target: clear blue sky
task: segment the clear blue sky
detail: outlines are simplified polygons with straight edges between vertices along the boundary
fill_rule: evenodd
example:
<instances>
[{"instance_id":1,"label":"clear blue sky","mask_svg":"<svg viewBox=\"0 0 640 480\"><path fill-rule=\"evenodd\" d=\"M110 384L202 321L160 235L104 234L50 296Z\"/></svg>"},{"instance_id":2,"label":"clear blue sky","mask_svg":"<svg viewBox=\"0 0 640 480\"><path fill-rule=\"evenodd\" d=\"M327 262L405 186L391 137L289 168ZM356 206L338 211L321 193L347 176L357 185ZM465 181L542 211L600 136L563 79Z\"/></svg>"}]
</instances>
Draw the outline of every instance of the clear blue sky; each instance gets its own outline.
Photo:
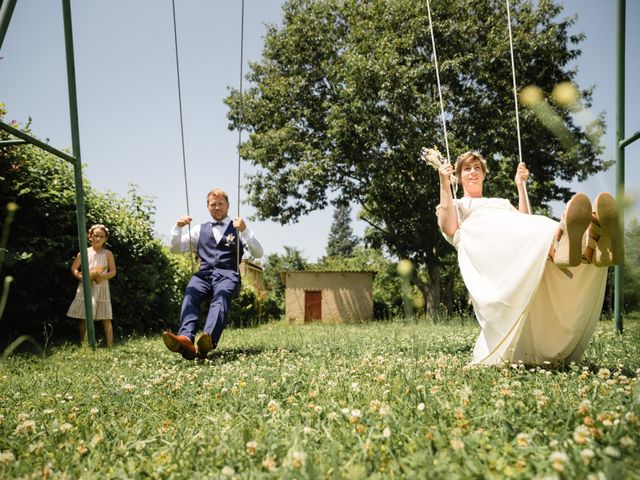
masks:
<instances>
[{"instance_id":1,"label":"clear blue sky","mask_svg":"<svg viewBox=\"0 0 640 480\"><path fill-rule=\"evenodd\" d=\"M138 185L140 194L152 197L157 208L156 231L163 237L186 208L180 139L171 0L84 0L72 2L82 162L86 165L85 174L95 188L125 194L130 183ZM222 101L230 87L239 86L241 1L176 0L190 211L196 223L208 219L204 195L215 185L228 191L232 200L231 213L237 210L237 133L227 130L226 108ZM18 2L0 54L0 100L6 104L8 121L15 119L23 124L31 115L33 133L61 149L71 146L70 138L61 1ZM615 118L615 41L616 13L614 0L566 0L564 16L579 14L575 30L587 34L578 66L578 83L583 87L595 85L593 113L606 112L607 127L605 158L614 158ZM294 225L284 226L271 222L250 222L268 253L284 253L283 245L299 247L307 259L314 261L324 254L332 216L331 208L311 215ZM640 37L637 27L640 16L640 1L627 1L627 137L639 129ZM260 60L265 24L280 24L281 0L245 0L245 74L248 70L247 62ZM627 149L627 191L640 198L640 144ZM614 191L614 169L573 187L594 196L600 190ZM240 208L242 217L250 217L254 210L244 203ZM354 231L361 234L365 226L356 221ZM637 200L633 211L626 216L638 215ZM243 174L252 167L243 161Z\"/></svg>"}]
</instances>

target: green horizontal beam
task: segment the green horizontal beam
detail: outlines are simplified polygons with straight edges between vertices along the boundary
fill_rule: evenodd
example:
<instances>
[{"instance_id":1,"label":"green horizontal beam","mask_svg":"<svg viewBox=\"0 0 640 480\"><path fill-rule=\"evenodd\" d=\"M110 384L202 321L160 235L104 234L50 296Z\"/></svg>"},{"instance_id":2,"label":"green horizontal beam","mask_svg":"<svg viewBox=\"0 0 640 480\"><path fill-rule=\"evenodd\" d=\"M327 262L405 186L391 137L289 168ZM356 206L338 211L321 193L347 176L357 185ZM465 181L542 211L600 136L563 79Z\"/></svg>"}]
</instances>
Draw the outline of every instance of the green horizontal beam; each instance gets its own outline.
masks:
<instances>
[{"instance_id":1,"label":"green horizontal beam","mask_svg":"<svg viewBox=\"0 0 640 480\"><path fill-rule=\"evenodd\" d=\"M49 145L35 138L28 134L5 123L0 121L0 129L5 131L18 138L23 140L27 143L34 145L50 153L75 165L77 162L76 158Z\"/></svg>"},{"instance_id":2,"label":"green horizontal beam","mask_svg":"<svg viewBox=\"0 0 640 480\"><path fill-rule=\"evenodd\" d=\"M619 143L619 148L624 148L635 141L639 139L640 139L640 131L636 131L632 136L622 140Z\"/></svg>"}]
</instances>

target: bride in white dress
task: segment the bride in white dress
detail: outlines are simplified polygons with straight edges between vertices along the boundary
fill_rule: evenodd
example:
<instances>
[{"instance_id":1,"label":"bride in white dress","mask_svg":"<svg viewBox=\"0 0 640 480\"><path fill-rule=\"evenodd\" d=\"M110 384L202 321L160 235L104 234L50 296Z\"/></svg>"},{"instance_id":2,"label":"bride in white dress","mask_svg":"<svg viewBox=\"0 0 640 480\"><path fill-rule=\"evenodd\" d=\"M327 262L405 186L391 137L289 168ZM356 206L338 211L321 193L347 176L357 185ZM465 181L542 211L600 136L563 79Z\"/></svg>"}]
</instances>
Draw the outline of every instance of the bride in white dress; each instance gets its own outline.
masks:
<instances>
[{"instance_id":1,"label":"bride in white dress","mask_svg":"<svg viewBox=\"0 0 640 480\"><path fill-rule=\"evenodd\" d=\"M455 167L446 162L439 168L440 186L440 204L437 209L438 224L445 237L457 250L461 275L468 290L481 331L473 352L473 364L500 364L520 361L528 365L544 363L561 364L580 360L601 314L605 291L607 267L623 261L623 239L615 201L611 195L602 192L594 202L594 212L588 197L578 193L569 203L560 223L543 216L529 214L526 201L525 184L529 173L523 162L518 167L515 180L519 196L519 209L514 208L506 199L482 197L483 183L487 169L485 161L478 152L467 152L459 157ZM450 187L452 176L463 187L464 197L454 201Z\"/></svg>"}]
</instances>

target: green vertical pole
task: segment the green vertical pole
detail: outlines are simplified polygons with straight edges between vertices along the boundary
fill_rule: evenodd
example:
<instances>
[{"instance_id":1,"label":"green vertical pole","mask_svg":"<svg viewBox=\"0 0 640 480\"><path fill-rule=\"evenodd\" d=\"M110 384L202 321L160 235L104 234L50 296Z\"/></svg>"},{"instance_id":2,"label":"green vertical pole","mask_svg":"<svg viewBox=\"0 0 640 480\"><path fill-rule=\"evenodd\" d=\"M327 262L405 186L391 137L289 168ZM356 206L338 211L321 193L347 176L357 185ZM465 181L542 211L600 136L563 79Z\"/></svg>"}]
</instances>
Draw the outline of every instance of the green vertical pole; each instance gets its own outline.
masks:
<instances>
[{"instance_id":1,"label":"green vertical pole","mask_svg":"<svg viewBox=\"0 0 640 480\"><path fill-rule=\"evenodd\" d=\"M95 348L95 333L93 315L91 284L89 276L88 259L86 244L86 230L85 210L83 186L80 147L76 86L71 13L70 0L62 0L65 37L65 44L68 84L68 88L73 155L76 160L74 167L76 206L79 247L83 274L82 278L88 339L90 347Z\"/></svg>"},{"instance_id":2,"label":"green vertical pole","mask_svg":"<svg viewBox=\"0 0 640 480\"><path fill-rule=\"evenodd\" d=\"M617 60L616 135L616 196L620 205L624 207L625 155L625 148L619 144L625 137L625 72L626 0L618 0L617 5ZM619 333L623 333L623 320L622 315L624 282L623 277L623 265L616 265L614 273L614 316L616 328ZM624 229L624 208L620 208L620 220Z\"/></svg>"},{"instance_id":3,"label":"green vertical pole","mask_svg":"<svg viewBox=\"0 0 640 480\"><path fill-rule=\"evenodd\" d=\"M0 48L1 48L10 22L15 5L17 0L0 0Z\"/></svg>"}]
</instances>

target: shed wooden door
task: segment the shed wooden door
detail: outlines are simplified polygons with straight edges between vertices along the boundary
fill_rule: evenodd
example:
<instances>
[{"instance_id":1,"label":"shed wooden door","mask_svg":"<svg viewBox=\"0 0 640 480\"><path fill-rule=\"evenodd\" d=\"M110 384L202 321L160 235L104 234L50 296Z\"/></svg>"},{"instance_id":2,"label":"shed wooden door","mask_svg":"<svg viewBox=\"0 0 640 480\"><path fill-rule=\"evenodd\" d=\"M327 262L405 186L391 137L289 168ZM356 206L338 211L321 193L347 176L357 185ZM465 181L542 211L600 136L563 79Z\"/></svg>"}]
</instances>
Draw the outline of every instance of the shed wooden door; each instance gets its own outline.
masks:
<instances>
[{"instance_id":1,"label":"shed wooden door","mask_svg":"<svg viewBox=\"0 0 640 480\"><path fill-rule=\"evenodd\" d=\"M322 316L321 306L322 302L322 298L321 291L305 291L305 315L304 322L306 323L318 320L321 320Z\"/></svg>"}]
</instances>

